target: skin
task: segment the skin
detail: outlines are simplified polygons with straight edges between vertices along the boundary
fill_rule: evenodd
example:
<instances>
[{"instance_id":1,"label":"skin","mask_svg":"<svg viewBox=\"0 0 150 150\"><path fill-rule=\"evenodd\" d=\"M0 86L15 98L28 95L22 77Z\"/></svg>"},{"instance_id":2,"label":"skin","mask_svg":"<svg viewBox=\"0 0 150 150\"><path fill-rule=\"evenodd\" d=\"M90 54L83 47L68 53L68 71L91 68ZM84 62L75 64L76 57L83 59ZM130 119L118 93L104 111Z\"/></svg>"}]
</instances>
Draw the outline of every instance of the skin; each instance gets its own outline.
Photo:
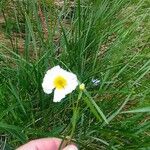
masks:
<instances>
[{"instance_id":1,"label":"skin","mask_svg":"<svg viewBox=\"0 0 150 150\"><path fill-rule=\"evenodd\" d=\"M39 139L31 141L22 146L21 146L15 150L58 150L62 140L57 138L41 138L43 139ZM68 145L61 150L78 150L76 146L74 145Z\"/></svg>"}]
</instances>

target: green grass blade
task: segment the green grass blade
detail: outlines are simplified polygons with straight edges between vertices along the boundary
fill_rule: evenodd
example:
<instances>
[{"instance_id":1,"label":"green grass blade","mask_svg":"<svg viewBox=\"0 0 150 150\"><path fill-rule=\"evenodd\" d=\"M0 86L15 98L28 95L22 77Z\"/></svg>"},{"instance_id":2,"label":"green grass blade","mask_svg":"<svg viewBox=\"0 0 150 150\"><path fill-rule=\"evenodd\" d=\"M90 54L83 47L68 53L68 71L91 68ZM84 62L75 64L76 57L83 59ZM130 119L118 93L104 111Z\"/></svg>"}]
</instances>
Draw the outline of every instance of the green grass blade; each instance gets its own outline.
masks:
<instances>
[{"instance_id":1,"label":"green grass blade","mask_svg":"<svg viewBox=\"0 0 150 150\"><path fill-rule=\"evenodd\" d=\"M123 108L127 103L130 99L132 94L131 92L128 96L119 108L120 109L116 109L118 110L116 111L106 119L108 120L106 121L110 122L111 121L120 113ZM105 123L104 122L102 126L105 126L107 124Z\"/></svg>"},{"instance_id":2,"label":"green grass blade","mask_svg":"<svg viewBox=\"0 0 150 150\"><path fill-rule=\"evenodd\" d=\"M150 112L150 107L143 107L145 108L141 108L133 110L126 111L120 112L124 114L125 112L125 114L128 113L145 113Z\"/></svg>"},{"instance_id":3,"label":"green grass blade","mask_svg":"<svg viewBox=\"0 0 150 150\"><path fill-rule=\"evenodd\" d=\"M102 112L100 108L96 103L94 100L86 90L84 92L85 94L89 99L91 103L95 108L99 114L105 122L107 125L108 123L108 121L106 117L103 112Z\"/></svg>"},{"instance_id":4,"label":"green grass blade","mask_svg":"<svg viewBox=\"0 0 150 150\"><path fill-rule=\"evenodd\" d=\"M22 101L21 100L19 96L19 94L15 88L14 88L13 84L9 81L10 90L11 92L14 96L18 102L21 107L24 114L27 115L26 110L24 106Z\"/></svg>"}]
</instances>

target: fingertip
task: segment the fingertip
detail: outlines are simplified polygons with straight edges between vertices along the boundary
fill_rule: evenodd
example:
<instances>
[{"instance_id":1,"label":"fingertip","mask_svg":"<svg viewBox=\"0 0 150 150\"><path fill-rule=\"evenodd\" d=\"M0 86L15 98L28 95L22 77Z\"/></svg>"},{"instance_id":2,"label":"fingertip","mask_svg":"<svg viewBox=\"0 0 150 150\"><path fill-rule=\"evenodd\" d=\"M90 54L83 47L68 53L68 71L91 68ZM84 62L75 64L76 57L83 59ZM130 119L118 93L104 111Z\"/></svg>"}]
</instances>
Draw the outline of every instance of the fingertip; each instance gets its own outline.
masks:
<instances>
[{"instance_id":1,"label":"fingertip","mask_svg":"<svg viewBox=\"0 0 150 150\"><path fill-rule=\"evenodd\" d=\"M63 150L78 150L78 148L74 145L70 145L66 146Z\"/></svg>"},{"instance_id":2,"label":"fingertip","mask_svg":"<svg viewBox=\"0 0 150 150\"><path fill-rule=\"evenodd\" d=\"M17 149L15 150L36 150L34 149L41 150L47 150L51 149L54 150L58 150L58 149L60 145L62 140L57 138L41 138L43 139L39 139L33 140L20 147Z\"/></svg>"}]
</instances>

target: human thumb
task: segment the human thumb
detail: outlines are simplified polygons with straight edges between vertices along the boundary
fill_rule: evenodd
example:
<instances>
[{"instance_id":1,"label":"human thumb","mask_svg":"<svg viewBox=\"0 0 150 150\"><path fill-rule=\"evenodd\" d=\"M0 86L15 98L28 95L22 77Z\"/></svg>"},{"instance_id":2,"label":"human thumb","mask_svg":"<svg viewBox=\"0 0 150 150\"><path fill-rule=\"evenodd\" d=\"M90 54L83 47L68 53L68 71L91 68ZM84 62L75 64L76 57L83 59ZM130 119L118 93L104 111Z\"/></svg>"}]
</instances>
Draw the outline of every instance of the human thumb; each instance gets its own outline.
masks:
<instances>
[{"instance_id":1,"label":"human thumb","mask_svg":"<svg viewBox=\"0 0 150 150\"><path fill-rule=\"evenodd\" d=\"M74 145L70 145L66 146L63 150L78 150L78 148Z\"/></svg>"}]
</instances>

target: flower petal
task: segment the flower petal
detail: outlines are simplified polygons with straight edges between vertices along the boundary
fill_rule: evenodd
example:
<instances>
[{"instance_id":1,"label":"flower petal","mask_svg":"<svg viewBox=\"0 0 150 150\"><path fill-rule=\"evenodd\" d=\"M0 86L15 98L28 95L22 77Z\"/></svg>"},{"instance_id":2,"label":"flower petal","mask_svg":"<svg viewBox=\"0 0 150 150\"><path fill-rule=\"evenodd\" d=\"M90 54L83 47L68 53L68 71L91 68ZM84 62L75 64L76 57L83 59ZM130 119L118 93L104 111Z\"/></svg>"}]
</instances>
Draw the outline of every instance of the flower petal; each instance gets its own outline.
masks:
<instances>
[{"instance_id":1,"label":"flower petal","mask_svg":"<svg viewBox=\"0 0 150 150\"><path fill-rule=\"evenodd\" d=\"M54 95L53 102L60 102L65 96L65 94L64 89L59 90L57 89L54 90Z\"/></svg>"},{"instance_id":2,"label":"flower petal","mask_svg":"<svg viewBox=\"0 0 150 150\"><path fill-rule=\"evenodd\" d=\"M50 94L54 88L53 81L53 80L50 76L46 74L43 80L42 87L44 92L48 94Z\"/></svg>"},{"instance_id":3,"label":"flower petal","mask_svg":"<svg viewBox=\"0 0 150 150\"><path fill-rule=\"evenodd\" d=\"M78 84L78 81L76 75L72 73L68 72L67 71L66 79L67 77L67 82L68 82L67 86L64 88L65 94L69 94L70 93L74 90L75 90Z\"/></svg>"},{"instance_id":4,"label":"flower petal","mask_svg":"<svg viewBox=\"0 0 150 150\"><path fill-rule=\"evenodd\" d=\"M48 94L50 94L54 88L54 86L53 81L56 75L56 73L57 75L60 69L60 66L55 66L57 67L54 67L46 72L45 76L44 77L42 85L43 89L44 92Z\"/></svg>"},{"instance_id":5,"label":"flower petal","mask_svg":"<svg viewBox=\"0 0 150 150\"><path fill-rule=\"evenodd\" d=\"M53 89L49 89L43 88L43 91L47 94L51 94Z\"/></svg>"}]
</instances>

